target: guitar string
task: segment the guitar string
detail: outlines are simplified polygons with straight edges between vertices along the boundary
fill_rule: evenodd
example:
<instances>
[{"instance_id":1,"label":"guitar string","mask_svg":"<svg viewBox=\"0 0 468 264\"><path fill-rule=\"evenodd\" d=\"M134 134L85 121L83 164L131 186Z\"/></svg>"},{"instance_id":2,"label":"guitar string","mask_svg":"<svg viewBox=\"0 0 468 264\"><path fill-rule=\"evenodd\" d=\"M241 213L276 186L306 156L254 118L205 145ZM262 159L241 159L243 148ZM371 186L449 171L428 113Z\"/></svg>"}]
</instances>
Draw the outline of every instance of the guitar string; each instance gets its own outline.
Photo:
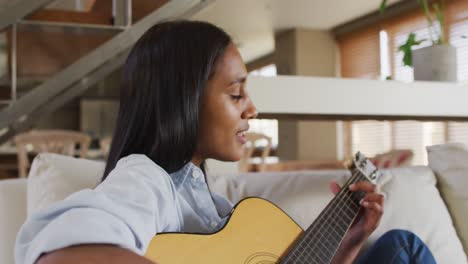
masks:
<instances>
[{"instance_id":1,"label":"guitar string","mask_svg":"<svg viewBox=\"0 0 468 264\"><path fill-rule=\"evenodd\" d=\"M331 213L327 214L328 217L323 219L322 222L319 222L318 229L314 226L315 231L310 238L310 233L305 235L308 243L303 247L299 249L299 254L302 255L309 252L314 252L319 244L320 245L326 246L322 240L318 240L316 236L321 235L323 238L323 232L322 228L326 227L325 222L330 222L328 229L333 229L337 235L338 234L340 238L336 241L334 235L328 238L324 237L327 242L331 245L332 252L328 251L329 255L325 255L325 259L330 259L333 257L338 245L341 241L346 232L347 228L344 230L339 230L342 232L341 234L334 230L335 226L333 224L337 222L336 214L340 213L336 211L336 207L340 210L343 206L341 203L347 198L354 203L354 201L350 199L349 194L352 194L349 189L345 189L338 197L336 200L326 211L331 211ZM351 178L343 188L347 188L351 184L357 182L361 180L362 175L360 175L358 170ZM353 222L351 221L354 217L348 221L349 223L344 222L344 224L350 225ZM310 246L312 242L316 242L311 247ZM324 221L329 219L327 218L332 218L328 221ZM326 232L327 228L324 229ZM332 240L333 242L328 241ZM341 222L338 223L342 224ZM332 249L335 248L335 250Z\"/></svg>"},{"instance_id":2,"label":"guitar string","mask_svg":"<svg viewBox=\"0 0 468 264\"><path fill-rule=\"evenodd\" d=\"M306 244L300 253L309 252L314 250L321 245L326 246L324 241L328 242L331 250L339 244L347 229L340 229L340 231L335 230L339 228L344 224L350 225L354 217L346 221L341 222L342 219L336 217L339 216L340 212L343 213L342 209L346 204L343 205L343 203L346 199L350 200L348 196L349 192L350 191L346 190L341 193L336 200L327 210L326 218L322 219L318 226L314 227L315 231L310 237L311 233L306 234L307 243ZM327 237L324 236L324 233L329 229L333 230L338 236L337 240L334 235ZM352 183L356 182L360 180L358 173L356 178L354 175L353 178ZM325 257L329 258L333 257L334 251L326 251L330 254ZM322 239L317 239L318 235L324 238ZM325 225L325 223L329 223L329 226ZM326 233L331 234L331 231ZM346 213L347 217L349 215Z\"/></svg>"},{"instance_id":3,"label":"guitar string","mask_svg":"<svg viewBox=\"0 0 468 264\"><path fill-rule=\"evenodd\" d=\"M340 230L340 233L336 241L334 236L330 237L330 240L337 244L332 245L332 249L333 251L329 257L332 258L336 251L338 246L349 227L352 223L352 221L355 217L360 207L356 207L356 212L354 212L354 216L346 222L347 221L338 221L343 219L339 217L339 211L333 210L333 206L328 210L332 212L329 215L331 224L328 227L328 229L333 229L338 235L338 232L333 228L339 227L344 224L347 226L344 230ZM352 206L356 206L350 196L354 194L348 188L334 205L335 209L338 208L343 208L345 204L343 206L344 199L351 201ZM316 242L311 246L309 242L305 249L309 251L313 250L324 241L320 240L314 239L309 239L310 242ZM319 228L314 234L318 232L323 234L322 228L325 227L324 230L327 231L325 220ZM355 183L362 180L363 175L359 175L353 179L350 183ZM327 238L324 239L327 240Z\"/></svg>"},{"instance_id":4,"label":"guitar string","mask_svg":"<svg viewBox=\"0 0 468 264\"><path fill-rule=\"evenodd\" d=\"M308 237L306 233L306 236L301 240L302 246L296 248L294 253L292 252L294 257L300 262L302 263L302 262L305 257L305 261L309 261L307 259L311 257L316 257L320 260L320 263L326 262L323 259L323 257L328 260L331 256L332 258L331 253L333 252L328 251L328 255L323 253L321 254L316 250L310 250L304 251L304 248L309 248L309 245L311 241L312 243L311 237ZM318 225L314 226L313 225L311 232L314 228L315 229L319 228L314 234L312 238L316 238L314 239L317 240L317 234L320 230L321 227ZM331 204L331 206L326 208L325 212L324 210L324 215L328 216L327 211L331 210L334 204ZM308 243L304 247L304 242ZM357 174L355 174L350 178L352 178ZM335 199L335 200L339 199L339 196ZM318 224L324 223L322 222L318 222ZM321 246L325 246L324 244L320 244ZM311 259L315 262L315 258ZM310 253L314 254L312 255L308 254ZM322 235L321 233L318 235ZM308 255L306 256L303 255Z\"/></svg>"},{"instance_id":5,"label":"guitar string","mask_svg":"<svg viewBox=\"0 0 468 264\"><path fill-rule=\"evenodd\" d=\"M286 261L287 261L292 257L294 256L296 258L301 256L303 252L300 251L302 247L300 246L296 248L289 255L285 260ZM348 184L349 186L349 182L352 181L357 174L357 172L351 176L345 184L345 188ZM302 246L305 239L310 239L307 235L303 237L299 243L302 243ZM328 207L327 207L324 212L324 215L327 215L327 213L332 206ZM319 231L320 229L322 227L314 226L316 227L311 227L314 229L319 228L319 230L316 231ZM338 195L335 200L341 199L341 195ZM315 256L316 254L318 258L322 260L320 256L315 252ZM322 254L325 256L326 258L326 254ZM321 223L320 221L319 224ZM310 240L309 241L310 244Z\"/></svg>"},{"instance_id":6,"label":"guitar string","mask_svg":"<svg viewBox=\"0 0 468 264\"><path fill-rule=\"evenodd\" d=\"M301 240L299 243L299 244L303 245L293 249L293 252L284 260L287 261L292 257L300 257L303 253L300 248L305 247L303 242L304 242L305 239L310 239L310 237L307 237L307 233ZM328 216L327 213L331 206L326 208L323 214ZM357 174L357 172L351 176L349 180L348 178L348 182L352 180ZM316 256L321 260L322 260L320 256L316 253L318 252L313 251ZM340 197L339 196L335 198L335 200L340 199ZM318 227L314 225L313 229ZM319 224L323 223L321 222L317 223ZM315 238L315 235L314 237L311 238ZM324 256L326 257L325 253Z\"/></svg>"},{"instance_id":7,"label":"guitar string","mask_svg":"<svg viewBox=\"0 0 468 264\"><path fill-rule=\"evenodd\" d=\"M337 207L343 214L349 217L349 213L342 211L342 206L343 198L353 202L352 205L356 206L353 201L349 196L349 194L353 194L349 190L345 190L342 192L340 192L335 201L331 206L326 208L324 214L329 216L321 222L320 221L318 226L313 227L313 229L317 229L313 236L311 238L308 234L301 240L303 241L307 239L307 242L305 246L299 247L294 250L296 252L290 252L292 253L285 261L289 260L293 256L297 257L305 254L304 252L309 256L308 252L310 252L310 245L314 238L316 238L318 232L323 236L321 228L324 227L325 220L333 216L333 211L335 214L331 222L334 223L336 219L336 214L339 213L335 211ZM350 178L345 184L343 188L348 188L350 184L354 183L360 180L361 176L359 170L350 177ZM337 232L336 230L332 229L337 235L341 236L345 235ZM336 241L334 236L331 237L334 243L338 242L338 244L341 240ZM328 257L327 253L326 255L320 248L323 256ZM331 214L326 213L331 210L333 210ZM343 218L341 218L342 222L346 223ZM346 233L347 227L346 230L342 230L340 231ZM322 260L318 254L314 254L318 257ZM328 244L334 245L327 240ZM353 216L348 222L352 220L355 216ZM335 253L327 251L328 254ZM327 233L331 235L331 232L327 232ZM307 251L303 251L305 247ZM312 248L315 249L316 245ZM329 256L333 258L333 255ZM295 254L298 253L299 255Z\"/></svg>"}]
</instances>

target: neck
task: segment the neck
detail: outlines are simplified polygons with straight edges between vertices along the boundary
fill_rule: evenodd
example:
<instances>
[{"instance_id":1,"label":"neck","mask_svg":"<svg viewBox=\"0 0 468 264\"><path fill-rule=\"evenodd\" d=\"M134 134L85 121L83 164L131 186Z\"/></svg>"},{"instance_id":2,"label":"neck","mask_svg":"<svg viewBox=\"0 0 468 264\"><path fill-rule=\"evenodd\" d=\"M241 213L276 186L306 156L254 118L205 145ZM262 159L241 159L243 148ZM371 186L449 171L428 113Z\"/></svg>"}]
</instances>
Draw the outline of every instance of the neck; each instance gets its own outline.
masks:
<instances>
[{"instance_id":1,"label":"neck","mask_svg":"<svg viewBox=\"0 0 468 264\"><path fill-rule=\"evenodd\" d=\"M206 160L205 159L194 156L193 155L191 162L196 166L200 168L202 163Z\"/></svg>"},{"instance_id":2,"label":"neck","mask_svg":"<svg viewBox=\"0 0 468 264\"><path fill-rule=\"evenodd\" d=\"M349 185L356 182L365 180L365 176L359 173L355 172L346 183L341 190L331 201L309 228L299 237L280 264L299 263L330 263L334 255L345 235L360 210L359 200L365 195L362 193L349 191Z\"/></svg>"}]
</instances>

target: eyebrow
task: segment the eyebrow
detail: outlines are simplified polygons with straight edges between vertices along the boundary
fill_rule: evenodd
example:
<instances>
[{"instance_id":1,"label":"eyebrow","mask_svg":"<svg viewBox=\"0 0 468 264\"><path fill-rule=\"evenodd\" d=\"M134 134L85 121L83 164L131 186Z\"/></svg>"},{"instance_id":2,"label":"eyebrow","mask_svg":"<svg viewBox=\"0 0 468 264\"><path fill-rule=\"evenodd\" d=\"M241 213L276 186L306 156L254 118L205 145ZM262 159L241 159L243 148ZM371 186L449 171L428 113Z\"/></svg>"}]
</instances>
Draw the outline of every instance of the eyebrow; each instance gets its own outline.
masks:
<instances>
[{"instance_id":1,"label":"eyebrow","mask_svg":"<svg viewBox=\"0 0 468 264\"><path fill-rule=\"evenodd\" d=\"M241 84L246 82L246 78L248 77L243 76L245 77L240 77L230 83L229 86L240 83Z\"/></svg>"}]
</instances>

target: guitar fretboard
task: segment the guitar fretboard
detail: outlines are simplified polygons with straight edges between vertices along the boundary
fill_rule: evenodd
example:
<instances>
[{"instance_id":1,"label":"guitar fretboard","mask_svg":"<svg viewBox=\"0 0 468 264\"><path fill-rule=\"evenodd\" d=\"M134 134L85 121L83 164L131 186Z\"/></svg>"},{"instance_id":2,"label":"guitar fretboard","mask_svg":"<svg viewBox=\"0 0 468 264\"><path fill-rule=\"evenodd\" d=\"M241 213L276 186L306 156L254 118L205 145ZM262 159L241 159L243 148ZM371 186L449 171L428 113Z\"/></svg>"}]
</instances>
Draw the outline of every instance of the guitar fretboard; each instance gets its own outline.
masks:
<instances>
[{"instance_id":1,"label":"guitar fretboard","mask_svg":"<svg viewBox=\"0 0 468 264\"><path fill-rule=\"evenodd\" d=\"M355 169L352 175L345 184L337 195L331 200L327 206L307 230L299 237L286 255L281 260L280 264L299 263L318 263L316 264L330 263L337 250L340 245L343 238L354 220L360 209L359 202L365 194L361 192L351 192L348 185L361 181L369 181L359 170Z\"/></svg>"}]
</instances>

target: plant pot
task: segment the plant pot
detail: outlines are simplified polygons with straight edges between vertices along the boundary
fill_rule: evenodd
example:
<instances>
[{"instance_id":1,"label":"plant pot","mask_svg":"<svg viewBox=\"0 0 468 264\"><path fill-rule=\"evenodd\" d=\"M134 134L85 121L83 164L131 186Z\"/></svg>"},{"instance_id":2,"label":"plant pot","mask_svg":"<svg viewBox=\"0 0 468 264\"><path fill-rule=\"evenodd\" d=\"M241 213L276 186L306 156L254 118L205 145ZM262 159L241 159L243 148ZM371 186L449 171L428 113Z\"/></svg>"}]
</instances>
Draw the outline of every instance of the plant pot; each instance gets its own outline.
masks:
<instances>
[{"instance_id":1,"label":"plant pot","mask_svg":"<svg viewBox=\"0 0 468 264\"><path fill-rule=\"evenodd\" d=\"M412 57L414 72L414 80L431 81L449 81L457 82L457 71L456 48L447 44L445 45L435 45L415 50L412 53Z\"/></svg>"}]
</instances>

